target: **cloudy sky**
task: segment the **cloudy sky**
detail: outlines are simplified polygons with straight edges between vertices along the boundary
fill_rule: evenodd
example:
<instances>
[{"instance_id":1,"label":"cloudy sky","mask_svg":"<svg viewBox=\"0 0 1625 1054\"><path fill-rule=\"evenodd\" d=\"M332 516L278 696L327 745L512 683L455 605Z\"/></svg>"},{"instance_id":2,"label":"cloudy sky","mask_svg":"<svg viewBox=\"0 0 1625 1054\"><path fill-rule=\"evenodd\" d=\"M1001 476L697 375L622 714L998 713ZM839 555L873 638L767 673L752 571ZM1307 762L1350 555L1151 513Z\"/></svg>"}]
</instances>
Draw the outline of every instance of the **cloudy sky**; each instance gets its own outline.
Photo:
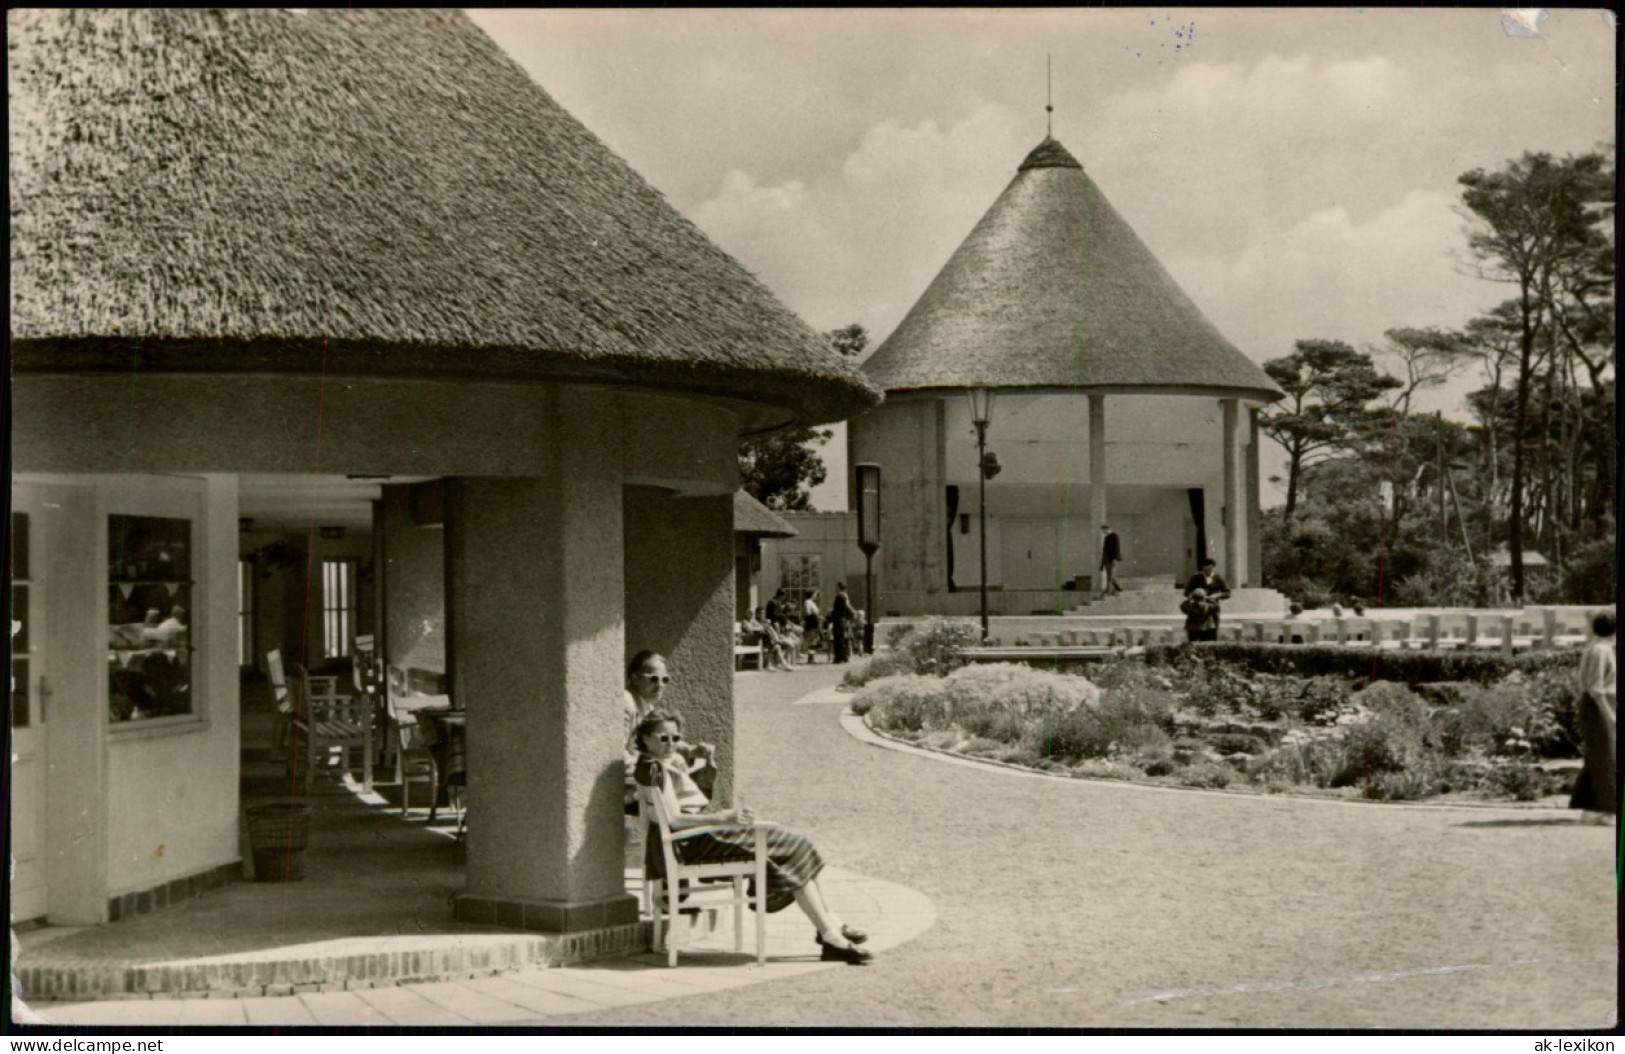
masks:
<instances>
[{"instance_id":1,"label":"cloudy sky","mask_svg":"<svg viewBox=\"0 0 1625 1054\"><path fill-rule=\"evenodd\" d=\"M893 329L1045 133L1045 57L1053 60L1054 133L1211 320L1257 362L1290 353L1294 339L1326 336L1366 345L1394 325L1455 325L1507 297L1507 289L1463 274L1465 240L1455 178L1474 167L1496 168L1525 151L1580 152L1614 140L1614 31L1606 11L1554 10L1522 32L1497 10L1143 10L475 11L471 16L553 96L817 329L863 323L877 344ZM820 508L839 507L834 481L814 495Z\"/></svg>"}]
</instances>

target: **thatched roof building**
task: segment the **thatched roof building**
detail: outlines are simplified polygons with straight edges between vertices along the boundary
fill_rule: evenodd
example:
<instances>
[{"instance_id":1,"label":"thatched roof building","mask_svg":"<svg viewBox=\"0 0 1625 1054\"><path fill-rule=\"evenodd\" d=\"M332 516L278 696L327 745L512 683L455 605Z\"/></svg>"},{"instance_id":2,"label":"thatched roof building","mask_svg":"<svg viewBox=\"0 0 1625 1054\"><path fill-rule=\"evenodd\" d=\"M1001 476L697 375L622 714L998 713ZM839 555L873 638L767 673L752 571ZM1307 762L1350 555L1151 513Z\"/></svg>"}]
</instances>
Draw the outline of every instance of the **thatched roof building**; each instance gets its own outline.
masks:
<instances>
[{"instance_id":1,"label":"thatched roof building","mask_svg":"<svg viewBox=\"0 0 1625 1054\"><path fill-rule=\"evenodd\" d=\"M788 538L797 536L799 532L767 507L744 490L739 490L734 495L734 527L736 534L758 537Z\"/></svg>"},{"instance_id":2,"label":"thatched roof building","mask_svg":"<svg viewBox=\"0 0 1625 1054\"><path fill-rule=\"evenodd\" d=\"M1271 401L1282 394L1263 372L1207 321L1060 142L1047 138L1024 159L1014 179L957 250L900 325L864 364L868 375L885 390L973 387L1200 393Z\"/></svg>"},{"instance_id":3,"label":"thatched roof building","mask_svg":"<svg viewBox=\"0 0 1625 1054\"><path fill-rule=\"evenodd\" d=\"M147 10L8 11L12 348L16 370L313 374L462 380L569 380L646 386L750 401L741 429L837 420L876 403L879 395L860 373L564 110L461 13L435 10Z\"/></svg>"}]
</instances>

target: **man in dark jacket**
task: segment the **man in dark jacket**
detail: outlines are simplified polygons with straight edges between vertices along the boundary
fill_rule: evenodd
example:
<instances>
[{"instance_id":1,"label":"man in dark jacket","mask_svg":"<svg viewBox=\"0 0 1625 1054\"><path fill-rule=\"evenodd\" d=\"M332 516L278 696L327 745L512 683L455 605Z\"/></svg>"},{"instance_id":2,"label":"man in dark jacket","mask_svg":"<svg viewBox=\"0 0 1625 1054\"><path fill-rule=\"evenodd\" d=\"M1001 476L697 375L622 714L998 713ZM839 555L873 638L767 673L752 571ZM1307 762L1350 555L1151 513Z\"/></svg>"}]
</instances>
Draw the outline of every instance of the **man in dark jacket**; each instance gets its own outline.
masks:
<instances>
[{"instance_id":1,"label":"man in dark jacket","mask_svg":"<svg viewBox=\"0 0 1625 1054\"><path fill-rule=\"evenodd\" d=\"M1209 557L1201 560L1199 573L1192 576L1185 586L1184 595L1189 598L1198 590L1202 591L1207 601L1213 604L1212 629L1213 636L1206 638L1216 640L1219 621L1219 609L1218 602L1230 598L1229 588L1223 577L1216 572L1216 561Z\"/></svg>"},{"instance_id":2,"label":"man in dark jacket","mask_svg":"<svg viewBox=\"0 0 1625 1054\"><path fill-rule=\"evenodd\" d=\"M1122 592L1121 586L1116 582L1115 567L1122 559L1120 538L1109 526L1102 525L1104 536L1100 569L1102 574L1101 595L1103 597Z\"/></svg>"},{"instance_id":3,"label":"man in dark jacket","mask_svg":"<svg viewBox=\"0 0 1625 1054\"><path fill-rule=\"evenodd\" d=\"M838 583L837 590L828 615L828 623L832 637L833 659L834 663L844 663L848 661L849 645L847 634L848 623L852 619L854 611L849 600L844 583Z\"/></svg>"}]
</instances>

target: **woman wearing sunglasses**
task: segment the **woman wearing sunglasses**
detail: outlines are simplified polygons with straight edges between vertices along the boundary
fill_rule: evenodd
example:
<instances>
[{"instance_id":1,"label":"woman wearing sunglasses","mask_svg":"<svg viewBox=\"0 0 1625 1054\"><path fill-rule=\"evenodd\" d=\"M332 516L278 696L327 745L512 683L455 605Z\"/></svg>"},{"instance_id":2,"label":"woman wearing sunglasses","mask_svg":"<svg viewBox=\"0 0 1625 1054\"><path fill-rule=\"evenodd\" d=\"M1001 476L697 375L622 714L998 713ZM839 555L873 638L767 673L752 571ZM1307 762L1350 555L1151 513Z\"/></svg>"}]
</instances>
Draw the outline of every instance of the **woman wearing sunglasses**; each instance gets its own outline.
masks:
<instances>
[{"instance_id":1,"label":"woman wearing sunglasses","mask_svg":"<svg viewBox=\"0 0 1625 1054\"><path fill-rule=\"evenodd\" d=\"M753 851L752 812L744 807L712 812L709 798L694 782L681 755L682 739L680 717L656 710L641 720L634 732L640 748L635 777L640 797L652 814L654 797L661 797L673 831L704 826L743 824L740 829L711 831L675 842L673 848L685 864L752 859ZM767 870L766 911L779 912L794 902L815 925L822 960L864 964L873 959L873 953L858 946L867 940L867 934L843 923L828 906L817 880L825 861L807 836L775 826L767 830ZM664 858L657 838L646 843L645 870L650 878L664 878Z\"/></svg>"},{"instance_id":2,"label":"woman wearing sunglasses","mask_svg":"<svg viewBox=\"0 0 1625 1054\"><path fill-rule=\"evenodd\" d=\"M627 686L624 699L625 737L625 755L628 779L628 815L636 812L636 791L630 784L633 769L638 759L639 745L634 734L637 724L657 708L674 713L669 706L662 705L665 690L672 680L664 656L644 649L635 654L627 666ZM714 786L714 746L707 743L692 744L684 743L680 752L690 771L704 788Z\"/></svg>"}]
</instances>

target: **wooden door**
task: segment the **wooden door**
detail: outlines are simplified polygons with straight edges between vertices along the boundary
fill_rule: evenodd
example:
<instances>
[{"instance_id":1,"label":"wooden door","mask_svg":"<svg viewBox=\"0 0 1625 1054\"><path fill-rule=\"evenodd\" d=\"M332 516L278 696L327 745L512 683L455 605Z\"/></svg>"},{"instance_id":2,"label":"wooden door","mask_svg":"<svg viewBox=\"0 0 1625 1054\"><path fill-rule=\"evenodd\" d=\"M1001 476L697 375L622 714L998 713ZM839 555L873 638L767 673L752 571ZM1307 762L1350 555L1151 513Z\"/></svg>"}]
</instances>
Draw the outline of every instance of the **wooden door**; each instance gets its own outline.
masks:
<instances>
[{"instance_id":1,"label":"wooden door","mask_svg":"<svg viewBox=\"0 0 1625 1054\"><path fill-rule=\"evenodd\" d=\"M1000 523L1003 563L1003 588L1007 590L1049 590L1059 588L1060 582L1058 524L1052 520L1002 519Z\"/></svg>"}]
</instances>

